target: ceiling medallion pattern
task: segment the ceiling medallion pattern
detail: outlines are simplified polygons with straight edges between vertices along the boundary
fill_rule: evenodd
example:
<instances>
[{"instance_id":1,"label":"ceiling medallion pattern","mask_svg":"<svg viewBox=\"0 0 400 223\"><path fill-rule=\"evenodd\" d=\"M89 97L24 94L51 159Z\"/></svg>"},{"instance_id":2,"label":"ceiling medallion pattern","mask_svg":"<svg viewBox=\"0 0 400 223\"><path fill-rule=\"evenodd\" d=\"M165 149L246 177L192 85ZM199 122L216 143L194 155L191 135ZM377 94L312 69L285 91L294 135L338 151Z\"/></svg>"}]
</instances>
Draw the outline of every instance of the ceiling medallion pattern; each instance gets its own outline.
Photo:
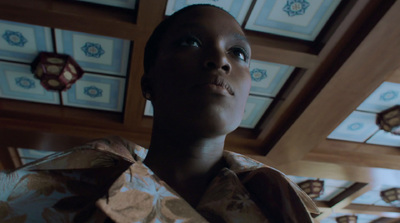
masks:
<instances>
[{"instance_id":1,"label":"ceiling medallion pattern","mask_svg":"<svg viewBox=\"0 0 400 223\"><path fill-rule=\"evenodd\" d=\"M103 90L95 86L88 86L90 87L85 87L84 90L84 94L85 94L93 98L100 97L102 96Z\"/></svg>"},{"instance_id":2,"label":"ceiling medallion pattern","mask_svg":"<svg viewBox=\"0 0 400 223\"><path fill-rule=\"evenodd\" d=\"M305 14L306 10L309 6L311 4L305 0L288 0L284 8L283 7L283 11L287 12L287 14L291 17Z\"/></svg>"},{"instance_id":3,"label":"ceiling medallion pattern","mask_svg":"<svg viewBox=\"0 0 400 223\"><path fill-rule=\"evenodd\" d=\"M22 88L28 89L35 88L35 83L32 79L25 77L18 77L16 78L15 79L16 85Z\"/></svg>"},{"instance_id":4,"label":"ceiling medallion pattern","mask_svg":"<svg viewBox=\"0 0 400 223\"><path fill-rule=\"evenodd\" d=\"M101 44L96 43L86 42L84 46L81 47L81 49L85 54L86 56L91 57L100 58L105 52L102 47Z\"/></svg>"},{"instance_id":5,"label":"ceiling medallion pattern","mask_svg":"<svg viewBox=\"0 0 400 223\"><path fill-rule=\"evenodd\" d=\"M27 39L19 32L12 31L8 30L7 29L3 35L2 34L3 39L5 39L9 45L14 46L25 47L23 46L27 43Z\"/></svg>"}]
</instances>

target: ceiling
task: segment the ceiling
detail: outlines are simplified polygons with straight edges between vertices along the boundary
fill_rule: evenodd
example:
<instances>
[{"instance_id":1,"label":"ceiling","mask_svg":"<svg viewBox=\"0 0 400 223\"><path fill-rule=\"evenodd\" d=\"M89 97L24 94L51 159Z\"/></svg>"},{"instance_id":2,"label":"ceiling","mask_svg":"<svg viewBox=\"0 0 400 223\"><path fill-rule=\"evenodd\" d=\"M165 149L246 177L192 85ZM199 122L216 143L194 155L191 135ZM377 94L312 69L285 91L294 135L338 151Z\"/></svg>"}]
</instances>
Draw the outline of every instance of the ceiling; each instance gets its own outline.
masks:
<instances>
[{"instance_id":1,"label":"ceiling","mask_svg":"<svg viewBox=\"0 0 400 223\"><path fill-rule=\"evenodd\" d=\"M164 18L185 5L200 2L218 5L231 13L245 29L253 51L250 70L252 77L252 88L240 128L227 137L226 149L242 153L281 170L297 183L309 179L325 179L325 193L315 201L323 213L315 218L317 222L327 223L342 215L356 214L360 222L400 222L400 207L384 203L379 197L379 191L393 187L400 187L400 137L383 132L375 124L375 114L400 102L400 31L398 27L400 3L392 0L376 1L299 0L294 1L258 0L241 1L237 0L145 0L108 1L36 0L33 4L30 0L0 1L0 169L12 168L45 155L50 151L60 151L96 138L112 135L119 135L144 146L149 144L152 121L152 107L143 97L140 90L144 45L153 28ZM60 93L45 90L30 72L30 64L40 51L70 54L86 72L68 91ZM22 148L36 149L23 152Z\"/></svg>"}]
</instances>

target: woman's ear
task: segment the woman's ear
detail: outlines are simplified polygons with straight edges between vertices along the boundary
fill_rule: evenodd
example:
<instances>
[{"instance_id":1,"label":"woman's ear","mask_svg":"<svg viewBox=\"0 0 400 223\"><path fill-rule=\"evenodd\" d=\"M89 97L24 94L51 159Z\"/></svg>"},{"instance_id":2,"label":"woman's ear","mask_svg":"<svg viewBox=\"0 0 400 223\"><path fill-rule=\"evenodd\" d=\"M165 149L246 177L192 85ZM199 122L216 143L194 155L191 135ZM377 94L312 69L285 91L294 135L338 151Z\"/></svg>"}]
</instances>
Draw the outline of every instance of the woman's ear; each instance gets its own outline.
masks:
<instances>
[{"instance_id":1,"label":"woman's ear","mask_svg":"<svg viewBox=\"0 0 400 223\"><path fill-rule=\"evenodd\" d=\"M148 75L144 74L141 79L141 85L142 93L144 98L151 101L152 99L153 94L152 89L152 80Z\"/></svg>"}]
</instances>

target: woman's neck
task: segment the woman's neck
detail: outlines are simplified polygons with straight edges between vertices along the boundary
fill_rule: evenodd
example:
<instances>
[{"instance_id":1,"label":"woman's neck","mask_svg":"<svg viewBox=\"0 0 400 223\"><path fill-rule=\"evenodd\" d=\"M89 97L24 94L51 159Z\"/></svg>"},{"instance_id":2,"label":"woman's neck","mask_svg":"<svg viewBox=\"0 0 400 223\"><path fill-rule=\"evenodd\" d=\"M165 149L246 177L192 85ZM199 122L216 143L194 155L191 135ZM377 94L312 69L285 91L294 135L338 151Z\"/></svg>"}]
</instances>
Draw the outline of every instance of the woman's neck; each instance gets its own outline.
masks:
<instances>
[{"instance_id":1,"label":"woman's neck","mask_svg":"<svg viewBox=\"0 0 400 223\"><path fill-rule=\"evenodd\" d=\"M203 138L186 135L172 135L171 131L169 133L153 131L149 152L144 162L153 172L175 190L187 201L193 206L198 203L209 183L226 164L222 158L224 145L225 136L220 136L212 138Z\"/></svg>"}]
</instances>

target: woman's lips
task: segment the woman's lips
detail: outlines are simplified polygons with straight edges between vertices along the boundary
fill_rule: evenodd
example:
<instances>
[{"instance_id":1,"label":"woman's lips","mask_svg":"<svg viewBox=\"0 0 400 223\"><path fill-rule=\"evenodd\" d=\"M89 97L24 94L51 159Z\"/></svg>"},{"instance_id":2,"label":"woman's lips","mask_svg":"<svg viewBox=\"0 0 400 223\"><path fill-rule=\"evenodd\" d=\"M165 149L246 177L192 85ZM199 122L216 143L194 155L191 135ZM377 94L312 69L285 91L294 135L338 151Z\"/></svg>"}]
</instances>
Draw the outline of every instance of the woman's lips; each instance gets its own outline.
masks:
<instances>
[{"instance_id":1,"label":"woman's lips","mask_svg":"<svg viewBox=\"0 0 400 223\"><path fill-rule=\"evenodd\" d=\"M234 95L234 92L232 88L228 82L223 79L222 77L216 76L218 77L213 78L209 81L208 81L202 85L204 85L218 92L222 92L220 93L226 92L230 95Z\"/></svg>"}]
</instances>

